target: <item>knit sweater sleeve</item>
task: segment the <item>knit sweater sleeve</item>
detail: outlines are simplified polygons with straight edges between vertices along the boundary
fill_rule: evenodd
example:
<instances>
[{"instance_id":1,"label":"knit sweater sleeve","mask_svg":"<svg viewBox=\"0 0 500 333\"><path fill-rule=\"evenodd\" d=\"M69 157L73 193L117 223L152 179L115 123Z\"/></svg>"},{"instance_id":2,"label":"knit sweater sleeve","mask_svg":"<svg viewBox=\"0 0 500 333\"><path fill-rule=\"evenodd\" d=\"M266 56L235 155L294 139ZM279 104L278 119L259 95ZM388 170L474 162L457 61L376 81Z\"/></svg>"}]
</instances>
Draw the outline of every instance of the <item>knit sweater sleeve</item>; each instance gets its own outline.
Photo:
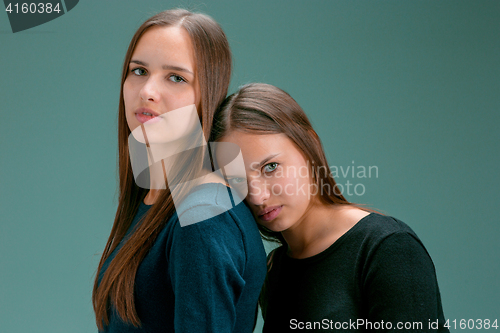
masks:
<instances>
[{"instance_id":1,"label":"knit sweater sleeve","mask_svg":"<svg viewBox=\"0 0 500 333\"><path fill-rule=\"evenodd\" d=\"M407 232L397 232L382 240L374 250L368 266L366 277L364 281L365 298L367 306L367 321L374 323L384 323L383 329L376 329L381 332L450 332L443 326L444 319L434 265L428 253L418 238ZM438 320L438 329L434 326Z\"/></svg>"},{"instance_id":2,"label":"knit sweater sleeve","mask_svg":"<svg viewBox=\"0 0 500 333\"><path fill-rule=\"evenodd\" d=\"M220 215L209 214L211 206L201 205L190 209L182 214L192 214L191 220L201 220L198 216L214 216L204 221L182 227L177 223L168 256L169 271L175 300L175 307L174 320L175 332L213 332L224 333L233 331L236 319L236 305L245 284L243 277L245 266L245 251L242 234L230 213L226 211Z\"/></svg>"}]
</instances>

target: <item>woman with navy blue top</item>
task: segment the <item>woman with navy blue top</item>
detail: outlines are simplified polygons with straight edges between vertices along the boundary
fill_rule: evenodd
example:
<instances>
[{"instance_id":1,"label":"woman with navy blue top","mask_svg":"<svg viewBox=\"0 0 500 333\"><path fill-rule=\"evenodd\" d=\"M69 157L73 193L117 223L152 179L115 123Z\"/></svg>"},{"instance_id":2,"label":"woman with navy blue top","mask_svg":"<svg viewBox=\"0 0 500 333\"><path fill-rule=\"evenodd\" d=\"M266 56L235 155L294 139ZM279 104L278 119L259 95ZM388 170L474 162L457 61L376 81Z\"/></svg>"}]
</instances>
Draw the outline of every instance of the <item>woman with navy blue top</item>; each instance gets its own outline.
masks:
<instances>
[{"instance_id":1,"label":"woman with navy blue top","mask_svg":"<svg viewBox=\"0 0 500 333\"><path fill-rule=\"evenodd\" d=\"M169 10L155 15L142 24L133 37L125 57L122 75L118 121L119 163L119 201L113 227L98 267L92 298L99 332L252 332L255 324L258 298L266 272L265 254L257 226L249 209L214 169L205 138L209 137L214 112L227 94L231 71L231 56L227 39L219 25L208 16L183 10Z\"/></svg>"}]
</instances>

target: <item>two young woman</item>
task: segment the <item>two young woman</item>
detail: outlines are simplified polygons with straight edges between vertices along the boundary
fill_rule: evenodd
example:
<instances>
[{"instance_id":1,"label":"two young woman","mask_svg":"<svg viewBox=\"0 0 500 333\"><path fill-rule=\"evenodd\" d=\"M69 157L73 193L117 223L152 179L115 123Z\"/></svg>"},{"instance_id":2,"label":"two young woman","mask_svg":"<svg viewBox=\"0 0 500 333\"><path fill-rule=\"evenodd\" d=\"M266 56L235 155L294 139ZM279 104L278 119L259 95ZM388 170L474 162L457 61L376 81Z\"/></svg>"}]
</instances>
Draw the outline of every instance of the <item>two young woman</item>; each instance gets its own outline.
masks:
<instances>
[{"instance_id":1,"label":"two young woman","mask_svg":"<svg viewBox=\"0 0 500 333\"><path fill-rule=\"evenodd\" d=\"M230 77L231 59L227 40L219 26L206 16L181 10L161 12L147 21L135 33L125 57L119 111L120 198L114 225L99 266L94 288L93 301L98 327L104 332L252 332L255 323L258 294L265 319L264 332L284 332L309 325L324 331L344 330L363 331L371 327L338 327L333 324L363 319L370 323L390 322L394 330L399 323L422 322L423 327L414 331L430 331L428 322L438 320L441 328L444 319L433 264L418 237L401 221L363 210L350 203L337 191L319 140L303 111L289 95L277 88L262 84L247 85L229 97L217 111L227 92ZM132 168L129 141L131 133L143 132L145 138L147 124L167 113L194 105L200 118L204 137L210 141L229 142L239 146L244 159L244 171L227 169L223 178L211 175L209 166L219 157L195 152L197 164L180 159L182 173L172 175L167 163L162 163L157 174L149 159L151 187L147 189L137 186ZM169 180L186 174L202 175L200 183L187 189L180 206L175 204ZM265 256L256 224L264 236L278 240L283 245L270 255L265 284L260 293L266 270ZM242 187L247 189L246 205L226 200L230 187ZM181 226L180 216L189 216L198 223ZM158 174L165 183L164 190L152 185ZM145 139L148 160L155 144ZM332 325L325 328L325 320Z\"/></svg>"}]
</instances>

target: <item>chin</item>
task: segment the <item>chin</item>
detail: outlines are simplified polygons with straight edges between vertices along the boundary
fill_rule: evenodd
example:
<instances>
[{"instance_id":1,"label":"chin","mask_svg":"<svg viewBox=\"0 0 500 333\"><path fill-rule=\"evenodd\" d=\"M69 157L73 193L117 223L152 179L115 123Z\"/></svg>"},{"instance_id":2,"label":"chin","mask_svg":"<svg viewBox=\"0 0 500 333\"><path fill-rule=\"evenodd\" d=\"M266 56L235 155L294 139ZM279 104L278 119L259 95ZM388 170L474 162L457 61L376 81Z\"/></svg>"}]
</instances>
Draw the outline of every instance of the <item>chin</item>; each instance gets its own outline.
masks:
<instances>
[{"instance_id":1,"label":"chin","mask_svg":"<svg viewBox=\"0 0 500 333\"><path fill-rule=\"evenodd\" d=\"M280 232L284 231L289 228L278 221L274 220L266 223L258 223L273 232Z\"/></svg>"}]
</instances>

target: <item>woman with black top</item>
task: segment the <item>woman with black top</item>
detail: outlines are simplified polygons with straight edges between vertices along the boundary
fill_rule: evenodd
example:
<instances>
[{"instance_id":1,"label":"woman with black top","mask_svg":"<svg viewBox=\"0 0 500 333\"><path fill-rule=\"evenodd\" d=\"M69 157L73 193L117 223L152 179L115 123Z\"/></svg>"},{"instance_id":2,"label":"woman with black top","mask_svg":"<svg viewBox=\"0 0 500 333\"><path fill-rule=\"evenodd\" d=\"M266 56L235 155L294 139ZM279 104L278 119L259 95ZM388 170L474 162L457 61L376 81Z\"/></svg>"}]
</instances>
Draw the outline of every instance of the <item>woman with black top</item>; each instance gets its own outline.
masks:
<instances>
[{"instance_id":1,"label":"woman with black top","mask_svg":"<svg viewBox=\"0 0 500 333\"><path fill-rule=\"evenodd\" d=\"M226 37L219 25L208 16L183 10L168 10L154 16L141 25L133 37L126 54L122 74L118 120L119 164L119 201L113 227L99 264L92 297L99 332L175 332L252 332L255 324L258 298L266 271L265 250L251 213L243 202L235 200L225 182L211 167L206 142L211 129L214 111L226 96L231 72L231 55Z\"/></svg>"},{"instance_id":2,"label":"woman with black top","mask_svg":"<svg viewBox=\"0 0 500 333\"><path fill-rule=\"evenodd\" d=\"M400 220L367 210L347 201L337 187L329 168L320 140L300 106L285 92L273 86L264 84L248 84L227 98L215 116L211 140L236 144L241 148L245 165L245 174L235 170L225 170L231 185L247 191L246 202L250 207L264 237L278 242L281 246L271 252L268 258L268 272L260 300L264 322L264 332L285 332L301 330L324 332L434 332L447 332L434 265L424 246L413 230Z\"/></svg>"}]
</instances>

